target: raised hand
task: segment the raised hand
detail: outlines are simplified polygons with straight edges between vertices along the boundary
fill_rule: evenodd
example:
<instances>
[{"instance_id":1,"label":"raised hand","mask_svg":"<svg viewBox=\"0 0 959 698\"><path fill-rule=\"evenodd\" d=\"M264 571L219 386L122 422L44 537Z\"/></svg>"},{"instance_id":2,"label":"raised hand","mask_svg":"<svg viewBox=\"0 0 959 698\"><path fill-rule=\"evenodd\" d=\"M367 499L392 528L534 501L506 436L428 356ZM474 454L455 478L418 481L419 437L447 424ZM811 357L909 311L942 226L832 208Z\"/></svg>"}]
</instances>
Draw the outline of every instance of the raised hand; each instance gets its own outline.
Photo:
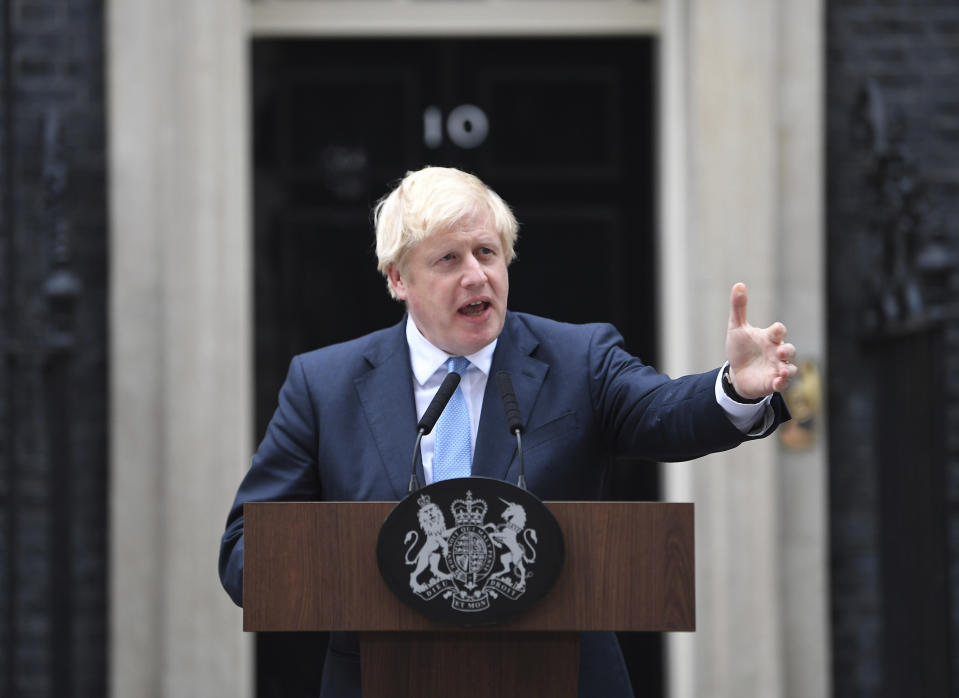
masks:
<instances>
[{"instance_id":1,"label":"raised hand","mask_svg":"<svg viewBox=\"0 0 959 698\"><path fill-rule=\"evenodd\" d=\"M784 342L786 328L782 323L776 322L766 328L756 328L746 321L747 293L745 284L737 283L732 288L730 300L730 311L726 339L726 354L730 367L730 379L737 394L749 400L785 390L798 371L797 367L791 363L795 357L796 349L792 344Z\"/></svg>"}]
</instances>

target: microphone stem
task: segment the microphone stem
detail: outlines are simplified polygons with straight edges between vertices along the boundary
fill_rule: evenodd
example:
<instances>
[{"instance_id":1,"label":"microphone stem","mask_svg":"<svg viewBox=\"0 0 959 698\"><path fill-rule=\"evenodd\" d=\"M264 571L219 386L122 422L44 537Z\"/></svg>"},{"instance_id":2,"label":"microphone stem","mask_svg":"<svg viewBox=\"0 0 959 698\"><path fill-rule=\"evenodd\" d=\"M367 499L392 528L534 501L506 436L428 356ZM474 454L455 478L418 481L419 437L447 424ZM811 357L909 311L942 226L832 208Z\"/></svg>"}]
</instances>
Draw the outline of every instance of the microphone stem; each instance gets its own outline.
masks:
<instances>
[{"instance_id":1,"label":"microphone stem","mask_svg":"<svg viewBox=\"0 0 959 698\"><path fill-rule=\"evenodd\" d=\"M421 427L418 431L414 447L412 460L410 480L408 492L412 493L420 488L416 471L417 457L421 454L420 444L425 432L425 429Z\"/></svg>"},{"instance_id":2,"label":"microphone stem","mask_svg":"<svg viewBox=\"0 0 959 698\"><path fill-rule=\"evenodd\" d=\"M521 429L516 429L514 433L516 437L519 457L519 475L517 483L517 486L523 490L527 490L525 475L524 460L521 435Z\"/></svg>"}]
</instances>

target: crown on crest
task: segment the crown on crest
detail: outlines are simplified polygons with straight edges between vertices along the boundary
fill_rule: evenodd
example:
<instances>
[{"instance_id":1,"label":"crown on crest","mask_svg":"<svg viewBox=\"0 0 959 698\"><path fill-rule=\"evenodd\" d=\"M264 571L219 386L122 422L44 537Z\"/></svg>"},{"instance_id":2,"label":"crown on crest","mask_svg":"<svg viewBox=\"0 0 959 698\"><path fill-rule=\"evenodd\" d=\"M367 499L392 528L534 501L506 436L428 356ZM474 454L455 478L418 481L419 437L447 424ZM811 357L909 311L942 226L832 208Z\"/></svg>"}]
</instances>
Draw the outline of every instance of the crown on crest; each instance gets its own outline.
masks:
<instances>
[{"instance_id":1,"label":"crown on crest","mask_svg":"<svg viewBox=\"0 0 959 698\"><path fill-rule=\"evenodd\" d=\"M422 508L432 503L428 494L423 494L418 497L417 502L421 508Z\"/></svg>"},{"instance_id":2,"label":"crown on crest","mask_svg":"<svg viewBox=\"0 0 959 698\"><path fill-rule=\"evenodd\" d=\"M473 500L471 491L467 490L466 499L457 499L453 501L451 508L456 524L461 525L471 524L476 525L481 525L485 517L488 507L484 500L480 499Z\"/></svg>"}]
</instances>

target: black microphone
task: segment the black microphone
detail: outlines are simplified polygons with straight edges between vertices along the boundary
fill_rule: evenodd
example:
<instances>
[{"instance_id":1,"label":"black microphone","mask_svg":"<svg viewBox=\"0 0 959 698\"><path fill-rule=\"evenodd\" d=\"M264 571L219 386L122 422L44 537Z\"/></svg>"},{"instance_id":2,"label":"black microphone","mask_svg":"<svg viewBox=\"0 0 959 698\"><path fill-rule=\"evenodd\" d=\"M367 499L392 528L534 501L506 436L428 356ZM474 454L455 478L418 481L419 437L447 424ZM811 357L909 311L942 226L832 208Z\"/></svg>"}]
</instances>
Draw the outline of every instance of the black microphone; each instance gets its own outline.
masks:
<instances>
[{"instance_id":1,"label":"black microphone","mask_svg":"<svg viewBox=\"0 0 959 698\"><path fill-rule=\"evenodd\" d=\"M515 435L517 442L519 458L519 474L517 486L525 490L527 489L525 477L524 461L521 434L524 430L522 416L518 405L509 374L505 371L499 371L496 376L497 385L505 412L509 431Z\"/></svg>"},{"instance_id":2,"label":"black microphone","mask_svg":"<svg viewBox=\"0 0 959 698\"><path fill-rule=\"evenodd\" d=\"M417 429L422 431L423 436L429 434L432 430L437 420L451 398L457 387L461 379L460 373L451 372L447 374L432 400L417 425Z\"/></svg>"},{"instance_id":3,"label":"black microphone","mask_svg":"<svg viewBox=\"0 0 959 698\"><path fill-rule=\"evenodd\" d=\"M523 422L509 374L505 371L499 371L496 377L497 385L504 408L510 433L515 433L518 429L521 433L524 429Z\"/></svg>"},{"instance_id":4,"label":"black microphone","mask_svg":"<svg viewBox=\"0 0 959 698\"><path fill-rule=\"evenodd\" d=\"M420 453L420 444L423 436L430 433L439 417L455 391L461 379L460 373L450 372L446 376L417 425L418 430L413 453L409 489L410 494L419 488L416 470L417 457Z\"/></svg>"}]
</instances>

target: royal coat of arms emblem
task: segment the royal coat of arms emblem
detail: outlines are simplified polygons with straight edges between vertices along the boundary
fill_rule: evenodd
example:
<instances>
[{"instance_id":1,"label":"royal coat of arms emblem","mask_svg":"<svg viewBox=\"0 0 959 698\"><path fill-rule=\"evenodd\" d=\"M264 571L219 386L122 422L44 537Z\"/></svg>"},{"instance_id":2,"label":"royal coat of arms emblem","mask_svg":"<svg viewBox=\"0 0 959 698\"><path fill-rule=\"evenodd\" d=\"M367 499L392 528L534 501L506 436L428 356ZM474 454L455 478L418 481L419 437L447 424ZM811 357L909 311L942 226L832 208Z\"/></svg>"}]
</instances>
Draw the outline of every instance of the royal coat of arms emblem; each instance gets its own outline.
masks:
<instances>
[{"instance_id":1,"label":"royal coat of arms emblem","mask_svg":"<svg viewBox=\"0 0 959 698\"><path fill-rule=\"evenodd\" d=\"M386 582L400 598L424 613L444 621L467 625L495 623L504 617L524 610L546 592L557 576L564 557L561 531L552 515L541 502L526 491L501 481L484 478L462 478L433 484L412 495L398 505L381 530L378 546L380 568Z\"/></svg>"},{"instance_id":2,"label":"royal coat of arms emblem","mask_svg":"<svg viewBox=\"0 0 959 698\"><path fill-rule=\"evenodd\" d=\"M439 596L449 600L455 610L469 612L482 611L489 608L490 599L501 594L514 601L526 591L526 582L533 572L527 568L535 562L537 537L535 529L526 527L526 510L521 504L500 498L504 506L498 523L486 522L487 502L473 497L472 491L467 490L465 499L455 499L450 507L455 526L448 528L442 510L425 494L418 497L418 517L421 533L410 529L403 542L408 545L405 564L413 567L410 576L410 590L424 600L429 601Z\"/></svg>"}]
</instances>

